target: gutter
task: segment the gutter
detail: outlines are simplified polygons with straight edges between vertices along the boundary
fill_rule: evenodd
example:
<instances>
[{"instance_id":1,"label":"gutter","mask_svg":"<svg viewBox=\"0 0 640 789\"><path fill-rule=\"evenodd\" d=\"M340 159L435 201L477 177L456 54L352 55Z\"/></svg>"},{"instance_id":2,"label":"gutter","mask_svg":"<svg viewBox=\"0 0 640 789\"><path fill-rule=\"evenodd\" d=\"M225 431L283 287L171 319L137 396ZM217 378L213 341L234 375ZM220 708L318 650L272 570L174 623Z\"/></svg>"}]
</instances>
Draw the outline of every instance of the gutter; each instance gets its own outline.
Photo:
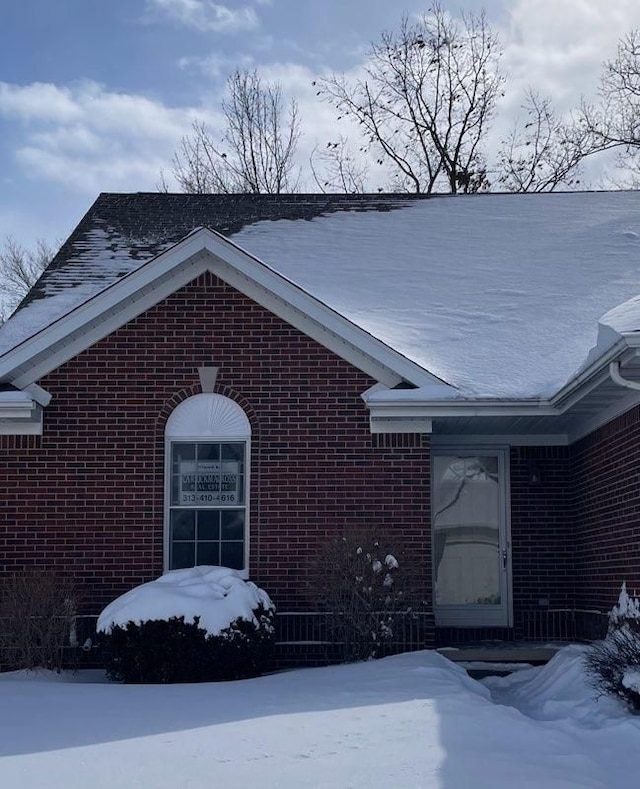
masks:
<instances>
[{"instance_id":1,"label":"gutter","mask_svg":"<svg viewBox=\"0 0 640 789\"><path fill-rule=\"evenodd\" d=\"M461 398L437 398L421 397L418 390L382 390L373 388L362 395L372 418L389 420L395 417L406 419L449 417L542 416L561 416L590 391L609 377L620 386L640 391L640 382L633 382L623 378L619 373L624 356L635 356L640 351L640 333L623 334L618 341L550 397L542 399L512 400L508 401L496 399L472 400Z\"/></svg>"},{"instance_id":2,"label":"gutter","mask_svg":"<svg viewBox=\"0 0 640 789\"><path fill-rule=\"evenodd\" d=\"M609 373L613 382L622 387L636 391L640 391L640 382L630 380L623 378L620 372L620 360L616 361L612 361L609 365Z\"/></svg>"}]
</instances>

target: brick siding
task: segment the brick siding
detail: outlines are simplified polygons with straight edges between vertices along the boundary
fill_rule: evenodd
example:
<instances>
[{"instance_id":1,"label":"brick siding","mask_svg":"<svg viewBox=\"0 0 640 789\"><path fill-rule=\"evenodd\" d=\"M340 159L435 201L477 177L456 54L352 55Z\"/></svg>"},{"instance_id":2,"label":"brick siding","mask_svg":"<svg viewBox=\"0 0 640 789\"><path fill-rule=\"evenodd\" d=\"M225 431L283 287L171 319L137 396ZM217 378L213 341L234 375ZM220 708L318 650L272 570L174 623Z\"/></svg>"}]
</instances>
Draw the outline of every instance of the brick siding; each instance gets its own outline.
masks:
<instances>
[{"instance_id":1,"label":"brick siding","mask_svg":"<svg viewBox=\"0 0 640 789\"><path fill-rule=\"evenodd\" d=\"M630 591L640 591L640 406L610 422L572 446L575 528L576 602L579 608L608 611L617 600L622 581L626 581Z\"/></svg>"},{"instance_id":2,"label":"brick siding","mask_svg":"<svg viewBox=\"0 0 640 789\"><path fill-rule=\"evenodd\" d=\"M375 438L369 432L367 411L360 396L375 381L208 273L43 378L40 384L54 395L44 414L43 437L0 437L0 498L3 502L0 526L0 570L53 565L73 572L86 588L85 611L94 612L122 592L163 572L164 426L174 406L200 390L197 367L212 365L220 367L216 390L240 403L252 425L250 512L250 572L253 579L269 591L280 610L307 610L314 607L314 596L305 576L320 542L350 526L375 525L394 533L421 570L422 596L431 608L429 439Z\"/></svg>"},{"instance_id":3,"label":"brick siding","mask_svg":"<svg viewBox=\"0 0 640 789\"><path fill-rule=\"evenodd\" d=\"M571 499L570 452L568 447L512 447L510 453L512 566L514 614L514 624L518 630L522 630L522 617L525 612L539 610L572 608L574 603L573 552L573 527ZM534 464L540 481L530 483L530 473Z\"/></svg>"}]
</instances>

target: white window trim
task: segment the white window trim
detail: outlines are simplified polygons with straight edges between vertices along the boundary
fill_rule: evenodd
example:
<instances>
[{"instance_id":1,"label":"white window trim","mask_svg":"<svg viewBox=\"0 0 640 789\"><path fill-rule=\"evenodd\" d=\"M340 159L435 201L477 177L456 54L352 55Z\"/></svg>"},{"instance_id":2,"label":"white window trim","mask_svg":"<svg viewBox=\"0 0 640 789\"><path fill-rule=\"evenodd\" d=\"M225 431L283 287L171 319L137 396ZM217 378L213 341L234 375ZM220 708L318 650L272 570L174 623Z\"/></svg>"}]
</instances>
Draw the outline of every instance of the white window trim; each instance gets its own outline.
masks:
<instances>
[{"instance_id":1,"label":"white window trim","mask_svg":"<svg viewBox=\"0 0 640 789\"><path fill-rule=\"evenodd\" d=\"M245 447L245 506L244 567L239 572L245 580L249 578L250 508L251 431L249 420L243 410L235 401L222 395L203 393L189 398L181 402L170 415L165 427L164 499L163 554L164 573L169 570L170 550L171 472L171 449L173 443L243 443Z\"/></svg>"}]
</instances>

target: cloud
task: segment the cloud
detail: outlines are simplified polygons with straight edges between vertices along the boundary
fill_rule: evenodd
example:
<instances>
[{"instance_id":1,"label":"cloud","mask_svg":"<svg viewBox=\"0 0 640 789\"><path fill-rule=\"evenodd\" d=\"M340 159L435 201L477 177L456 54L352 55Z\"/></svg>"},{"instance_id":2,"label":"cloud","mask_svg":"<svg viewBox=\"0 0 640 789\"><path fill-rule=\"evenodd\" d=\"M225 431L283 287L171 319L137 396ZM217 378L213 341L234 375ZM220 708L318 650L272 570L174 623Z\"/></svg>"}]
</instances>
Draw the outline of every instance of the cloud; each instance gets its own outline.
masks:
<instances>
[{"instance_id":1,"label":"cloud","mask_svg":"<svg viewBox=\"0 0 640 789\"><path fill-rule=\"evenodd\" d=\"M221 77L225 77L232 73L236 68L245 69L253 69L255 62L254 56L250 55L236 55L232 57L223 55L219 53L213 53L206 57L186 56L179 59L177 64L180 69L189 72L195 72L214 79Z\"/></svg>"},{"instance_id":2,"label":"cloud","mask_svg":"<svg viewBox=\"0 0 640 789\"><path fill-rule=\"evenodd\" d=\"M28 177L61 183L77 191L90 194L106 190L135 190L154 189L161 169L170 169L172 155L182 136L188 133L193 119L203 119L213 130L220 125L220 116L210 110L196 107L170 107L140 95L111 92L95 82L83 82L70 87L39 83L23 86L0 83L0 115L21 123L20 134L7 134L6 144L14 143L14 157Z\"/></svg>"},{"instance_id":3,"label":"cloud","mask_svg":"<svg viewBox=\"0 0 640 789\"><path fill-rule=\"evenodd\" d=\"M59 88L51 84L38 82L24 87L0 82L0 113L10 117L18 117L26 121L43 120L48 121L67 122L77 120L78 116L78 108L68 90Z\"/></svg>"},{"instance_id":4,"label":"cloud","mask_svg":"<svg viewBox=\"0 0 640 789\"><path fill-rule=\"evenodd\" d=\"M565 107L578 104L582 95L594 95L598 83L602 61L614 56L618 40L633 28L640 26L640 4L634 0L553 0L518 0L510 10L507 23L501 33L504 49L504 65L509 73L508 93L523 93L527 85L533 85L542 93L551 95L555 101Z\"/></svg>"},{"instance_id":5,"label":"cloud","mask_svg":"<svg viewBox=\"0 0 640 789\"><path fill-rule=\"evenodd\" d=\"M202 32L209 32L232 33L243 31L256 30L259 26L259 18L254 8L246 6L235 9L209 0L147 0L147 11L155 12L185 27L196 29Z\"/></svg>"},{"instance_id":6,"label":"cloud","mask_svg":"<svg viewBox=\"0 0 640 789\"><path fill-rule=\"evenodd\" d=\"M583 98L589 101L596 99L603 61L615 57L617 44L631 29L640 27L640 4L635 0L517 0L510 7L499 32L504 51L502 65L507 75L504 98L501 103L487 142L489 153L496 149L499 140L505 137L520 113L528 86L551 99L558 113L566 115L578 108ZM586 160L584 184L597 187L603 183L602 175L608 160L603 156Z\"/></svg>"}]
</instances>

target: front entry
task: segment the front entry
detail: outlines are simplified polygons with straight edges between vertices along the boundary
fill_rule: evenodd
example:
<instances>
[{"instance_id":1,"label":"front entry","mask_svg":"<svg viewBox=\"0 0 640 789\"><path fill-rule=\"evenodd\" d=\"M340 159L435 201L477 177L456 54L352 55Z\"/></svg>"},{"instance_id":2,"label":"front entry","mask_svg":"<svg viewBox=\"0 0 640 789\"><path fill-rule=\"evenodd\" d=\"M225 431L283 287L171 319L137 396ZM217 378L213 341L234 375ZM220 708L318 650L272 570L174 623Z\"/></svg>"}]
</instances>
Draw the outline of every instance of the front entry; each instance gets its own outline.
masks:
<instances>
[{"instance_id":1,"label":"front entry","mask_svg":"<svg viewBox=\"0 0 640 789\"><path fill-rule=\"evenodd\" d=\"M509 563L509 539L507 498L508 472L508 449L456 450L434 448L432 488L432 539L434 582L435 620L437 626L476 627L507 627L511 625L511 599Z\"/></svg>"}]
</instances>

